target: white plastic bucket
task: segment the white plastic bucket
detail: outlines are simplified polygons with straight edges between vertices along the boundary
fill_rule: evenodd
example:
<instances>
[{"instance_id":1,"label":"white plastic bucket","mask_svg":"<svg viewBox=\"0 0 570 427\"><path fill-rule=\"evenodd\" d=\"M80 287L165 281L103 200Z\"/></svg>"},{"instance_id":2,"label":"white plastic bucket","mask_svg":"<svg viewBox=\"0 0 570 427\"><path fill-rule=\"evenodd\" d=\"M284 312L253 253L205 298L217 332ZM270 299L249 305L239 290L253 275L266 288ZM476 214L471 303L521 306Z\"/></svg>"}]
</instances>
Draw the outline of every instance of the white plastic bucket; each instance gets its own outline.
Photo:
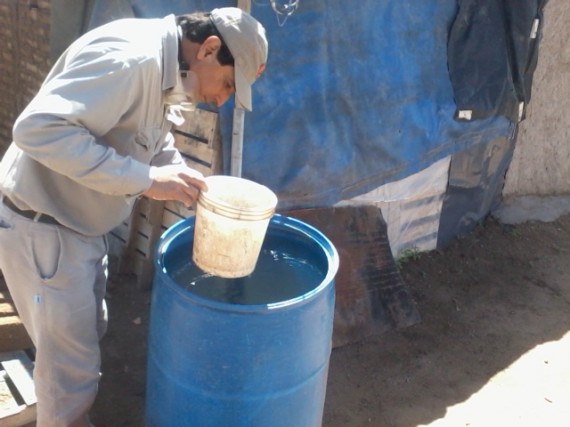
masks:
<instances>
[{"instance_id":1,"label":"white plastic bucket","mask_svg":"<svg viewBox=\"0 0 570 427\"><path fill-rule=\"evenodd\" d=\"M269 188L249 180L237 177L217 175L206 177L208 191L200 194L197 202L192 259L197 266L207 273L226 278L244 277L252 273L255 268L270 219L274 213L277 203L277 197Z\"/></svg>"}]
</instances>

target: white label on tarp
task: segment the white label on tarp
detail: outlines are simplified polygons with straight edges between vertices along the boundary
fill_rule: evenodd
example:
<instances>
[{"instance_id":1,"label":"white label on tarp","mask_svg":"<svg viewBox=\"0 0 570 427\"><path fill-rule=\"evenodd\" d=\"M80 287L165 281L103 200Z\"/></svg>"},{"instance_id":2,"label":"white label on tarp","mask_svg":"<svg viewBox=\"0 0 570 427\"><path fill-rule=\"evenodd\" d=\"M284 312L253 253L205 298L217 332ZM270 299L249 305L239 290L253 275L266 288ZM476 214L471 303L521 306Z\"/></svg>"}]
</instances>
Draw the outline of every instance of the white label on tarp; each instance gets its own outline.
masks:
<instances>
[{"instance_id":1,"label":"white label on tarp","mask_svg":"<svg viewBox=\"0 0 570 427\"><path fill-rule=\"evenodd\" d=\"M535 39L537 36L539 24L540 20L537 18L535 18L533 22L533 23L530 36L531 39Z\"/></svg>"},{"instance_id":2,"label":"white label on tarp","mask_svg":"<svg viewBox=\"0 0 570 427\"><path fill-rule=\"evenodd\" d=\"M523 117L524 111L524 106L525 106L524 102L520 102L519 105L519 109L518 120L521 121Z\"/></svg>"}]
</instances>

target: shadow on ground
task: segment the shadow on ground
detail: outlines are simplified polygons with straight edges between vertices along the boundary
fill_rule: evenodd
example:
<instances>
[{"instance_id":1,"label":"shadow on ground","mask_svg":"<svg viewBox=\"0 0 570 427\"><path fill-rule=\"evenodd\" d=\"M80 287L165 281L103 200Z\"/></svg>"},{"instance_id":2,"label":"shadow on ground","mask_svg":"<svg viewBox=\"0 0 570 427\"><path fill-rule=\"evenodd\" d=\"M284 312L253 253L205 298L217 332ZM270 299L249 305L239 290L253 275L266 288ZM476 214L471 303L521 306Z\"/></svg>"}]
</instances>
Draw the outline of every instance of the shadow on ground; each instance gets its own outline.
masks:
<instances>
[{"instance_id":1,"label":"shadow on ground","mask_svg":"<svg viewBox=\"0 0 570 427\"><path fill-rule=\"evenodd\" d=\"M335 350L332 355L324 423L326 427L352 426L409 427L427 424L446 415L447 408L465 400L478 391L494 376L539 344L560 339L570 328L570 268L567 263L570 246L570 218L566 216L552 223L531 222L512 227L504 227L491 220L467 236L455 242L445 250L426 253L405 264L402 274L415 296L422 319L421 323L398 332L390 332L361 343Z\"/></svg>"}]
</instances>

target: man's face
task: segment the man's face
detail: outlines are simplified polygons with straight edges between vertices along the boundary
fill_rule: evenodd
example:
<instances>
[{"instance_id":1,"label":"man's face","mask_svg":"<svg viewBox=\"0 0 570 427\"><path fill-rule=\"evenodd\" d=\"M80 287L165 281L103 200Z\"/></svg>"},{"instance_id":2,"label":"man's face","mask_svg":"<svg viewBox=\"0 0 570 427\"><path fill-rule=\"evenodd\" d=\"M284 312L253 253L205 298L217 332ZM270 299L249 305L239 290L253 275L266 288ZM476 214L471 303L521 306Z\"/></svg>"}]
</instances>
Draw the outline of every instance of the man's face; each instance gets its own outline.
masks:
<instances>
[{"instance_id":1,"label":"man's face","mask_svg":"<svg viewBox=\"0 0 570 427\"><path fill-rule=\"evenodd\" d=\"M219 37L215 36L210 36L201 44L191 43L184 39L182 47L185 60L190 64L190 71L187 78L183 79L184 90L194 103L207 103L220 107L235 91L234 67L230 65L221 65L217 58L218 53L222 43Z\"/></svg>"},{"instance_id":2,"label":"man's face","mask_svg":"<svg viewBox=\"0 0 570 427\"><path fill-rule=\"evenodd\" d=\"M200 102L212 104L218 107L225 103L230 96L235 92L234 71L234 67L230 65L221 66L213 54L204 60L198 62L192 70L195 73L198 80L198 87L195 96L197 97L196 102Z\"/></svg>"}]
</instances>

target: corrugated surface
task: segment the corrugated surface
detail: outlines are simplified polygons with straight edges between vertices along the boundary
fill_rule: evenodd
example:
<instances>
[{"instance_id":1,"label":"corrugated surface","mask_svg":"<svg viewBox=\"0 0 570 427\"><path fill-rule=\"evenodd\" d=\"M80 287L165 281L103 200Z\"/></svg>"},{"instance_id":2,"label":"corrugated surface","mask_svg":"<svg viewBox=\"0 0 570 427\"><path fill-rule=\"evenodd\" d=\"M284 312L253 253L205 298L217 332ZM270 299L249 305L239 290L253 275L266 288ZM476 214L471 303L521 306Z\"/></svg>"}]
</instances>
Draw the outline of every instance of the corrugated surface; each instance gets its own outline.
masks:
<instances>
[{"instance_id":1,"label":"corrugated surface","mask_svg":"<svg viewBox=\"0 0 570 427\"><path fill-rule=\"evenodd\" d=\"M314 226L329 238L339 253L340 265L335 281L336 295L333 336L333 347L337 347L358 341L371 335L412 325L420 320L413 298L402 279L390 249L386 226L379 209L372 206L296 210L283 213Z\"/></svg>"}]
</instances>

